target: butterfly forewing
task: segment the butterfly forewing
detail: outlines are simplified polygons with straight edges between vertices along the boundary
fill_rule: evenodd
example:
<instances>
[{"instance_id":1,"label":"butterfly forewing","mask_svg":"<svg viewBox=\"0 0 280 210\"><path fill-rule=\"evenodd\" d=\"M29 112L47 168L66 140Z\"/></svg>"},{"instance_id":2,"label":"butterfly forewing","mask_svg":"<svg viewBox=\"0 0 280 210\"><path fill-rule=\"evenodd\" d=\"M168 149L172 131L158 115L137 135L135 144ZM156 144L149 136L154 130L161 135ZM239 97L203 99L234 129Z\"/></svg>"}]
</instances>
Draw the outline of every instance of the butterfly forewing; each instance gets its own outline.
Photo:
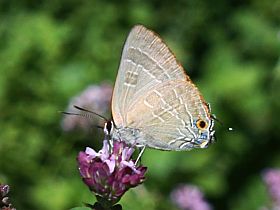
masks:
<instances>
[{"instance_id":1,"label":"butterfly forewing","mask_svg":"<svg viewBox=\"0 0 280 210\"><path fill-rule=\"evenodd\" d=\"M165 81L170 80L177 80L186 81L188 78L183 69L177 62L175 57L159 37L152 32L141 25L137 25L130 32L125 44L122 55L114 90L112 101L112 112L115 123L121 125L125 125L126 118L124 119L127 107L133 102L133 100L155 86L160 84Z\"/></svg>"}]
</instances>

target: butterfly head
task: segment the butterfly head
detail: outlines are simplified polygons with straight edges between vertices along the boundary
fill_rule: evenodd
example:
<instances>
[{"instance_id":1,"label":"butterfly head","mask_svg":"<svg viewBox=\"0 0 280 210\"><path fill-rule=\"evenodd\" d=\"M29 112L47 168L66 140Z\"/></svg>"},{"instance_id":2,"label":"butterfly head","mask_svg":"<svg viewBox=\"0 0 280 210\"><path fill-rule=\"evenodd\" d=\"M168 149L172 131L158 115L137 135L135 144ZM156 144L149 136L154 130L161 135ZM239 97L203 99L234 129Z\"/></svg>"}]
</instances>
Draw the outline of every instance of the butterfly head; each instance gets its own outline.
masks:
<instances>
[{"instance_id":1,"label":"butterfly head","mask_svg":"<svg viewBox=\"0 0 280 210\"><path fill-rule=\"evenodd\" d=\"M104 126L104 134L107 136L111 136L113 134L115 126L114 127L114 122L112 121L107 121Z\"/></svg>"}]
</instances>

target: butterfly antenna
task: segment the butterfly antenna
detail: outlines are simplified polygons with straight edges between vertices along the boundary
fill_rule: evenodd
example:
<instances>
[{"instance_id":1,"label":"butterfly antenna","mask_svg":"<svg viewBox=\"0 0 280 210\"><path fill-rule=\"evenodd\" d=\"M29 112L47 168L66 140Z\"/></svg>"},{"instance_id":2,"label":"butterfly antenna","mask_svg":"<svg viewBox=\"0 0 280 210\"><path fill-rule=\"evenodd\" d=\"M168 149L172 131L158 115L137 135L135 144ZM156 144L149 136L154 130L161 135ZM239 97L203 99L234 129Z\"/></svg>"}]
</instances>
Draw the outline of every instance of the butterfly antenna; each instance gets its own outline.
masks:
<instances>
[{"instance_id":1,"label":"butterfly antenna","mask_svg":"<svg viewBox=\"0 0 280 210\"><path fill-rule=\"evenodd\" d=\"M93 119L93 116L89 114L75 113L62 111L60 113L67 115L71 115L74 116L72 115L76 116L85 117L89 119ZM95 127L103 130L103 127L99 125L92 125Z\"/></svg>"},{"instance_id":2,"label":"butterfly antenna","mask_svg":"<svg viewBox=\"0 0 280 210\"><path fill-rule=\"evenodd\" d=\"M220 123L220 126L221 124L224 128L226 126L218 119L217 118L215 115L211 115L212 118L219 123ZM231 131L235 130L231 127L228 127L229 132L230 131Z\"/></svg>"},{"instance_id":3,"label":"butterfly antenna","mask_svg":"<svg viewBox=\"0 0 280 210\"><path fill-rule=\"evenodd\" d=\"M109 121L108 119L101 115L97 113L86 109L78 106L76 105L74 105L74 108L78 109L78 110L90 113L95 115L105 120L106 122Z\"/></svg>"}]
</instances>

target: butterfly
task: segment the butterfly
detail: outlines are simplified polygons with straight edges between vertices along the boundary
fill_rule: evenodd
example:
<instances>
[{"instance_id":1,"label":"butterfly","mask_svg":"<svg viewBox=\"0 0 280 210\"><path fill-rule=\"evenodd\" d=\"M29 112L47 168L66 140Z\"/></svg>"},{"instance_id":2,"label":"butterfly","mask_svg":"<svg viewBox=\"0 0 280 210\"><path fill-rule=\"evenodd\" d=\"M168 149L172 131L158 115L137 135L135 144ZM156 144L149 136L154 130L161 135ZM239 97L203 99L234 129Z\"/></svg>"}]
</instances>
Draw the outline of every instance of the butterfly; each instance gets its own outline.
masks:
<instances>
[{"instance_id":1,"label":"butterfly","mask_svg":"<svg viewBox=\"0 0 280 210\"><path fill-rule=\"evenodd\" d=\"M113 140L123 141L129 144L141 147L146 147L163 150L181 151L196 148L206 148L215 139L214 134L214 119L210 112L210 106L205 101L197 88L192 82L185 72L183 68L176 59L174 55L160 37L150 30L141 25L136 25L131 30L126 40L122 54L119 68L113 92L111 108L112 110L113 121L106 124L104 129Z\"/></svg>"}]
</instances>

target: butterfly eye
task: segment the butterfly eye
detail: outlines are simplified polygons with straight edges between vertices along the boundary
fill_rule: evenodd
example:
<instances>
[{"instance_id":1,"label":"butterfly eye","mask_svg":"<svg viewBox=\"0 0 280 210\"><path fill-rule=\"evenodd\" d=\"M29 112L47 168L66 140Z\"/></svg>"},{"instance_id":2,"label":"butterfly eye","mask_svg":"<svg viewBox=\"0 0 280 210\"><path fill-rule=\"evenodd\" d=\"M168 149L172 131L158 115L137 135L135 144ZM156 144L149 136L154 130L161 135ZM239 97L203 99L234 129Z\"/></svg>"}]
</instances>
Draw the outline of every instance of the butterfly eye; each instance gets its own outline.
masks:
<instances>
[{"instance_id":1,"label":"butterfly eye","mask_svg":"<svg viewBox=\"0 0 280 210\"><path fill-rule=\"evenodd\" d=\"M207 126L207 122L201 119L197 120L196 124L197 128L202 129L202 130L206 128Z\"/></svg>"}]
</instances>

